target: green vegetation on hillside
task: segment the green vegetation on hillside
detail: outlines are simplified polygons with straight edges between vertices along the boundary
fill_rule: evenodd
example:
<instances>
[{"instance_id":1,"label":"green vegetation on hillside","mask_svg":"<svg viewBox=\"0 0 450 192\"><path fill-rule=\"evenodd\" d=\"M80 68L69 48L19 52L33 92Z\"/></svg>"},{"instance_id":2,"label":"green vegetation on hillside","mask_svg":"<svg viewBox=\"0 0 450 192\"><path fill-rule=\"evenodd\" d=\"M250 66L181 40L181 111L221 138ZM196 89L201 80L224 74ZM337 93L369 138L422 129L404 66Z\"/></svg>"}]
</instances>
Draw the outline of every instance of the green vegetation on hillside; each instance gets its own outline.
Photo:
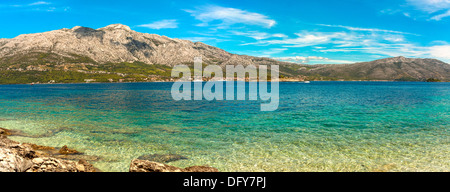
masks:
<instances>
[{"instance_id":1,"label":"green vegetation on hillside","mask_svg":"<svg viewBox=\"0 0 450 192\"><path fill-rule=\"evenodd\" d=\"M425 81L427 82L441 82L441 80L439 79L434 78L430 78Z\"/></svg>"},{"instance_id":2,"label":"green vegetation on hillside","mask_svg":"<svg viewBox=\"0 0 450 192\"><path fill-rule=\"evenodd\" d=\"M79 72L71 71L21 71L23 72L17 71L0 71L0 84L24 84L40 82L41 83L47 83L53 80L56 83L76 83L85 82L84 79L95 79L95 82L109 82L108 79L112 79L116 81L124 77L113 74L88 74Z\"/></svg>"},{"instance_id":3,"label":"green vegetation on hillside","mask_svg":"<svg viewBox=\"0 0 450 192\"><path fill-rule=\"evenodd\" d=\"M72 53L62 54L58 54L51 52L39 52L37 51L24 54L17 54L12 56L0 58L0 84L23 84L36 82L45 83L77 83L89 81L92 82L132 82L153 81L170 80L171 76L172 66L159 64L148 64L141 62L99 63L88 57ZM333 81L342 80L380 80L403 81L426 81L431 82L448 81L445 75L448 75L448 66L438 61L427 61L427 65L420 63L425 61L420 60L413 62L391 62L393 63L367 62L358 64L340 65L318 65L288 64L284 63L279 65L281 80L306 80L310 81L319 80L329 80ZM424 71L432 71L441 70L444 77L439 79L431 78L426 79L422 77L430 77L430 74L423 74L421 78L415 77L417 72L411 69L415 66L421 66ZM194 74L193 62L181 63L189 67L192 77ZM215 64L220 63L220 59L213 59L213 63L203 63L203 69L209 64ZM268 79L271 79L270 74L270 69L268 69ZM223 75L227 74L224 68ZM401 68L404 66L410 66L403 69Z\"/></svg>"},{"instance_id":4,"label":"green vegetation on hillside","mask_svg":"<svg viewBox=\"0 0 450 192\"><path fill-rule=\"evenodd\" d=\"M171 73L171 67L168 66L155 64L151 65L141 62L135 62L131 63L125 62L121 62L123 63L108 63L99 65L89 66L85 66L91 71L104 71L116 73L131 74L155 75L166 77L170 77Z\"/></svg>"},{"instance_id":5,"label":"green vegetation on hillside","mask_svg":"<svg viewBox=\"0 0 450 192\"><path fill-rule=\"evenodd\" d=\"M62 56L50 53L42 53L36 52L18 57L0 58L0 84L10 84L45 83L53 82L56 83L78 83L85 82L85 80L90 79L94 82L128 82L156 80L160 80L169 79L171 74L171 67L168 66L155 64L151 65L140 62L128 63L129 62L99 64L90 58L73 54L69 56Z\"/></svg>"}]
</instances>

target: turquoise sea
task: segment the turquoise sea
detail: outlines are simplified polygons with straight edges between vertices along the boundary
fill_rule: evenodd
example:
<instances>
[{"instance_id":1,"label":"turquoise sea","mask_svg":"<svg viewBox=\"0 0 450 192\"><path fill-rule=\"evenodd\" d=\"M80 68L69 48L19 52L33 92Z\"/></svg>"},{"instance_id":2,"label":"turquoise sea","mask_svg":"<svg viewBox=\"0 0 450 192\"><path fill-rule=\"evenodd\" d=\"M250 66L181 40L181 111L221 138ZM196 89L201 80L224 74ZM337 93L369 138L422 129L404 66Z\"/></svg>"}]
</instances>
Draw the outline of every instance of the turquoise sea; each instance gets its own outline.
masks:
<instances>
[{"instance_id":1,"label":"turquoise sea","mask_svg":"<svg viewBox=\"0 0 450 192\"><path fill-rule=\"evenodd\" d=\"M280 82L280 102L278 110L271 112L260 112L261 101L174 101L171 96L171 83L62 84L44 85L0 85L0 127L22 131L28 134L43 137L9 137L14 140L58 147L65 145L87 154L100 156L101 160L90 162L103 171L127 171L131 160L145 154L178 154L189 158L168 163L175 166L210 165L222 171L442 171L450 171L450 83L400 82L328 82L324 81L307 84L295 82Z\"/></svg>"}]
</instances>

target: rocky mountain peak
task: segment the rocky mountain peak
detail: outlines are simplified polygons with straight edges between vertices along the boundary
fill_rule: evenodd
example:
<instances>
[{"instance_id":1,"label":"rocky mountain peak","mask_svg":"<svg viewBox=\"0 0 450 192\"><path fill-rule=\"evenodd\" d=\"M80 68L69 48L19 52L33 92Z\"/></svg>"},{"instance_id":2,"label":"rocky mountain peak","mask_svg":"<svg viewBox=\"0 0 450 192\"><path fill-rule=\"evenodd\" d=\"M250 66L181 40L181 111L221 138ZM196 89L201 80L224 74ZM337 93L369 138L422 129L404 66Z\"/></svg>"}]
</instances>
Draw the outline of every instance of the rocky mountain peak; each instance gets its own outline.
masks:
<instances>
[{"instance_id":1,"label":"rocky mountain peak","mask_svg":"<svg viewBox=\"0 0 450 192\"><path fill-rule=\"evenodd\" d=\"M97 29L100 30L115 30L119 29L128 31L132 31L130 27L122 24L112 24L105 27Z\"/></svg>"},{"instance_id":2,"label":"rocky mountain peak","mask_svg":"<svg viewBox=\"0 0 450 192\"><path fill-rule=\"evenodd\" d=\"M417 59L411 58L407 58L403 56L398 56L396 57L387 58L376 60L375 61L375 62L380 63L389 63L406 62L412 62Z\"/></svg>"}]
</instances>

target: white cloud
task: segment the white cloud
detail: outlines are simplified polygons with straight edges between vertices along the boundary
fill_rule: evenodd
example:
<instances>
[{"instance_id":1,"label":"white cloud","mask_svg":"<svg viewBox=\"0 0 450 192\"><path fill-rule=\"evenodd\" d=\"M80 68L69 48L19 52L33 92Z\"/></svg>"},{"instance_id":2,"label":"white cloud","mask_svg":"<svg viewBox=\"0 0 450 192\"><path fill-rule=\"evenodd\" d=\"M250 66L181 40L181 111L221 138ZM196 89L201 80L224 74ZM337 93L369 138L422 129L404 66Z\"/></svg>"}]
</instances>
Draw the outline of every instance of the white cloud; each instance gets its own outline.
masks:
<instances>
[{"instance_id":1,"label":"white cloud","mask_svg":"<svg viewBox=\"0 0 450 192\"><path fill-rule=\"evenodd\" d=\"M203 42L207 41L216 40L216 38L210 37L184 37L180 39L188 40L194 42Z\"/></svg>"},{"instance_id":2,"label":"white cloud","mask_svg":"<svg viewBox=\"0 0 450 192\"><path fill-rule=\"evenodd\" d=\"M429 47L429 51L428 52L432 57L439 58L445 60L450 63L450 45L439 45L435 46Z\"/></svg>"},{"instance_id":3,"label":"white cloud","mask_svg":"<svg viewBox=\"0 0 450 192\"><path fill-rule=\"evenodd\" d=\"M221 21L220 27L227 27L231 25L239 23L242 24L255 25L270 28L276 24L276 21L271 19L267 16L261 14L234 8L229 8L218 6L207 6L194 10L184 10L187 12L192 13L190 14L198 20L204 22L196 26L208 26L208 23L215 21Z\"/></svg>"},{"instance_id":4,"label":"white cloud","mask_svg":"<svg viewBox=\"0 0 450 192\"><path fill-rule=\"evenodd\" d=\"M445 17L449 17L450 15L450 9L448 10L446 10L448 11L442 14L436 15L429 19L433 20L438 21Z\"/></svg>"},{"instance_id":5,"label":"white cloud","mask_svg":"<svg viewBox=\"0 0 450 192\"><path fill-rule=\"evenodd\" d=\"M43 1L37 1L35 2L34 2L26 4L21 4L1 5L0 3L0 8L7 7L7 8L11 7L16 9L20 11L28 11L47 12L65 12L70 11L71 8L68 6L59 6L51 2Z\"/></svg>"},{"instance_id":6,"label":"white cloud","mask_svg":"<svg viewBox=\"0 0 450 192\"><path fill-rule=\"evenodd\" d=\"M284 38L289 37L287 35L279 33L271 35L274 37Z\"/></svg>"},{"instance_id":7,"label":"white cloud","mask_svg":"<svg viewBox=\"0 0 450 192\"><path fill-rule=\"evenodd\" d=\"M347 39L352 37L352 35L342 32L312 32L304 31L299 33L294 34L298 36L295 38L287 38L279 40L260 40L256 42L243 44L244 45L272 45L274 44L283 45L283 47L304 47L322 44L332 43L334 39Z\"/></svg>"},{"instance_id":8,"label":"white cloud","mask_svg":"<svg viewBox=\"0 0 450 192\"><path fill-rule=\"evenodd\" d=\"M443 45L425 46L420 46L410 43L387 44L375 42L370 45L358 47L355 47L324 49L319 50L319 52L327 53L328 52L341 52L345 53L352 52L358 52L386 56L392 57L401 56L419 58L433 58L441 60L445 62L450 63L450 45L448 44Z\"/></svg>"},{"instance_id":9,"label":"white cloud","mask_svg":"<svg viewBox=\"0 0 450 192\"><path fill-rule=\"evenodd\" d=\"M28 4L28 6L45 5L47 5L51 4L51 3L43 1L39 1L37 2L36 2Z\"/></svg>"},{"instance_id":10,"label":"white cloud","mask_svg":"<svg viewBox=\"0 0 450 192\"><path fill-rule=\"evenodd\" d=\"M380 13L385 14L392 15L397 14L401 14L404 16L415 20L420 19L439 21L443 18L450 16L450 0L404 0L405 3L401 3L397 8L389 8L381 10Z\"/></svg>"},{"instance_id":11,"label":"white cloud","mask_svg":"<svg viewBox=\"0 0 450 192\"><path fill-rule=\"evenodd\" d=\"M3 5L2 7L6 6L7 7L13 7L20 8L29 7L43 5L49 5L53 3L42 1L38 1L36 2L35 2L27 4L17 4L7 5Z\"/></svg>"},{"instance_id":12,"label":"white cloud","mask_svg":"<svg viewBox=\"0 0 450 192\"><path fill-rule=\"evenodd\" d=\"M450 0L406 0L407 4L413 7L417 10L421 12L424 12L428 17L432 16L429 20L439 21L443 18L448 17L450 16Z\"/></svg>"},{"instance_id":13,"label":"white cloud","mask_svg":"<svg viewBox=\"0 0 450 192\"><path fill-rule=\"evenodd\" d=\"M435 45L428 46L424 46L409 42L400 34L394 34L374 33L368 34L355 31L350 33L342 32L314 32L304 31L296 34L297 38L273 39L262 39L252 43L248 43L243 45L262 45L260 46L277 45L284 48L303 47L311 46L313 50L319 53L337 52L348 53L352 52L373 55L387 56L391 57L400 56L419 58L434 58L439 59L445 62L450 62L450 43L443 41L439 42L434 42ZM285 57L276 59L300 63L307 63L313 61L320 61L325 59L317 57ZM351 63L347 61L335 60L334 63ZM330 63L331 59L326 61ZM438 43L441 45L436 45Z\"/></svg>"},{"instance_id":14,"label":"white cloud","mask_svg":"<svg viewBox=\"0 0 450 192\"><path fill-rule=\"evenodd\" d=\"M284 38L288 36L280 33L274 34L270 34L265 32L253 31L244 32L238 31L231 31L232 34L237 35L249 37L254 39L259 40L273 38Z\"/></svg>"},{"instance_id":15,"label":"white cloud","mask_svg":"<svg viewBox=\"0 0 450 192\"><path fill-rule=\"evenodd\" d=\"M280 53L285 51L289 49L286 48L271 48L271 49L263 51L262 52L265 57L271 57L271 55Z\"/></svg>"},{"instance_id":16,"label":"white cloud","mask_svg":"<svg viewBox=\"0 0 450 192\"><path fill-rule=\"evenodd\" d=\"M321 24L316 24L320 26L332 27L343 28L352 31L359 31L376 32L381 32L390 33L403 34L418 35L416 34L405 32L390 30L381 29L375 28L367 28L355 27L339 25L335 25Z\"/></svg>"},{"instance_id":17,"label":"white cloud","mask_svg":"<svg viewBox=\"0 0 450 192\"><path fill-rule=\"evenodd\" d=\"M179 39L188 40L193 42L197 42L208 43L210 45L214 45L219 42L222 42L229 41L229 39L220 38L212 37L196 36L194 37L179 37Z\"/></svg>"},{"instance_id":18,"label":"white cloud","mask_svg":"<svg viewBox=\"0 0 450 192\"><path fill-rule=\"evenodd\" d=\"M305 57L301 56L293 56L291 57L273 57L272 59L278 60L281 61L296 63L305 64L312 63L319 64L317 63L326 64L346 64L355 63L354 61L340 60L331 59L323 57L317 56L309 56Z\"/></svg>"},{"instance_id":19,"label":"white cloud","mask_svg":"<svg viewBox=\"0 0 450 192\"><path fill-rule=\"evenodd\" d=\"M387 35L383 36L383 39L390 42L396 43L405 41L404 37L400 35Z\"/></svg>"},{"instance_id":20,"label":"white cloud","mask_svg":"<svg viewBox=\"0 0 450 192\"><path fill-rule=\"evenodd\" d=\"M139 26L137 27L144 27L152 29L156 29L171 28L178 28L178 24L176 20L174 19L169 19L171 20L166 20L156 21L152 23L148 24L137 25Z\"/></svg>"},{"instance_id":21,"label":"white cloud","mask_svg":"<svg viewBox=\"0 0 450 192\"><path fill-rule=\"evenodd\" d=\"M433 13L442 10L446 9L450 9L450 0L406 0L406 2L410 5L414 7L418 10L423 11L429 13Z\"/></svg>"}]
</instances>

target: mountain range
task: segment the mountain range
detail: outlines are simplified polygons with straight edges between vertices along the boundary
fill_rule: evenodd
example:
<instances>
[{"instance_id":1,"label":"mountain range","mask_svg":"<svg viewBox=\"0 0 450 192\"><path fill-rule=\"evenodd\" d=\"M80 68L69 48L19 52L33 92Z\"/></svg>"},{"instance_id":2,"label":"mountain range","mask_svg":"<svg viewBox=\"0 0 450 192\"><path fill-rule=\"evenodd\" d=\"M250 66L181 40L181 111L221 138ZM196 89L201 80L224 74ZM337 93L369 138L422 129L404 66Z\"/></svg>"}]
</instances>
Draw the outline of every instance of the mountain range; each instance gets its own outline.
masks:
<instances>
[{"instance_id":1,"label":"mountain range","mask_svg":"<svg viewBox=\"0 0 450 192\"><path fill-rule=\"evenodd\" d=\"M368 62L345 64L311 65L292 63L279 61L269 58L233 54L219 48L202 43L133 31L127 26L120 24L113 24L97 29L77 26L70 29L65 28L48 32L31 34L23 34L11 39L0 39L0 83L55 82L60 83L82 82L87 79L98 82L170 80L170 72L173 66L179 64L193 65L193 57L201 56L205 65L215 64L220 66L231 65L280 65L280 79L289 80L388 80L421 81L432 79L450 81L450 64L434 59L425 59L398 57L382 59Z\"/></svg>"}]
</instances>

